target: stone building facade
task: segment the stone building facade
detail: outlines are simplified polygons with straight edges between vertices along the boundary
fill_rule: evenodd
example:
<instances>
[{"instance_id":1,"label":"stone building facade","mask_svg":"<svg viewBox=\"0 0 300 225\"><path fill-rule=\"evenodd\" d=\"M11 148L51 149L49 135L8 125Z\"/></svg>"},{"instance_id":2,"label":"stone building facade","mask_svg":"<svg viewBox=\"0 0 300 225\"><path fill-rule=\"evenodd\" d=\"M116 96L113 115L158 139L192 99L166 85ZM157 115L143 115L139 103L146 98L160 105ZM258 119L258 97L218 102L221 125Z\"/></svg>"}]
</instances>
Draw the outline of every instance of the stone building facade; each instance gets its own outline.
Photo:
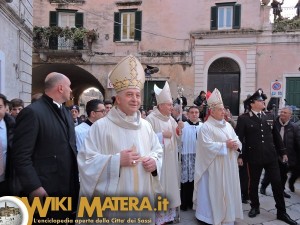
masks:
<instances>
[{"instance_id":1,"label":"stone building facade","mask_svg":"<svg viewBox=\"0 0 300 225\"><path fill-rule=\"evenodd\" d=\"M27 103L31 101L32 84L32 29L33 1L31 0L2 0L0 3L0 57L0 92L6 95L8 99L19 98L23 99Z\"/></svg>"},{"instance_id":2,"label":"stone building facade","mask_svg":"<svg viewBox=\"0 0 300 225\"><path fill-rule=\"evenodd\" d=\"M143 98L143 102L145 109L151 107L153 85L163 86L165 80L169 82L173 98L177 97L177 91L179 87L183 87L185 96L188 100L188 105L192 105L194 100L201 90L212 91L214 87L218 87L223 95L225 104L229 106L235 116L243 111L243 100L258 88L262 88L269 97L272 91L271 82L276 81L281 81L283 94L281 99L287 99L292 104L300 107L300 97L296 96L299 85L294 86L294 82L300 83L300 32L273 32L273 26L270 22L270 6L264 5L259 1L238 0L234 2L226 0L211 1L207 0L191 0L187 1L177 0L153 1L137 0L102 1L96 0L34 0L34 26L44 27L51 26L78 27L82 26L89 30L95 29L98 36L97 40L89 43L85 38L81 47L59 38L55 42L55 46L42 47L37 45L33 52L33 80L32 93L41 92L43 79L50 72L55 71L64 73L71 79L74 96L74 102L78 103L80 94L87 88L94 87L101 91L106 100L115 94L109 83L108 78L109 73L119 60L128 54L132 54L139 58L143 65L158 67L160 71L147 77Z\"/></svg>"}]
</instances>

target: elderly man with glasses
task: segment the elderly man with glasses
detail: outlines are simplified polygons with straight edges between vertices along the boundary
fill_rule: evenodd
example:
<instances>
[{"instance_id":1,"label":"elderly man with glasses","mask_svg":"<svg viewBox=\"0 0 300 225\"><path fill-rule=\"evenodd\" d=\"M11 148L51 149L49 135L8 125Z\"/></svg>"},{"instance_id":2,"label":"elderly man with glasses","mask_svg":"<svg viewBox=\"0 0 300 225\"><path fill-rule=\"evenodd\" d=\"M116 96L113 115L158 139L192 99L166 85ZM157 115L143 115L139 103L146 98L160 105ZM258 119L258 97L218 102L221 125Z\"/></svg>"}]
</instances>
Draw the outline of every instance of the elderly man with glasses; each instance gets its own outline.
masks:
<instances>
[{"instance_id":1,"label":"elderly man with glasses","mask_svg":"<svg viewBox=\"0 0 300 225\"><path fill-rule=\"evenodd\" d=\"M289 180L289 187L292 192L295 192L294 184L296 180L299 176L299 155L298 151L300 148L300 127L291 121L292 111L292 107L285 107L281 109L279 117L275 121L275 128L279 131L286 149L288 159L288 163L283 163L281 158L279 158L279 164L282 186L285 190L285 184L288 178L287 174L290 169L291 173L291 176ZM270 183L269 175L266 172L264 178L261 183L262 185L260 190L261 194L266 194L266 188ZM284 197L289 198L292 197L284 191Z\"/></svg>"}]
</instances>

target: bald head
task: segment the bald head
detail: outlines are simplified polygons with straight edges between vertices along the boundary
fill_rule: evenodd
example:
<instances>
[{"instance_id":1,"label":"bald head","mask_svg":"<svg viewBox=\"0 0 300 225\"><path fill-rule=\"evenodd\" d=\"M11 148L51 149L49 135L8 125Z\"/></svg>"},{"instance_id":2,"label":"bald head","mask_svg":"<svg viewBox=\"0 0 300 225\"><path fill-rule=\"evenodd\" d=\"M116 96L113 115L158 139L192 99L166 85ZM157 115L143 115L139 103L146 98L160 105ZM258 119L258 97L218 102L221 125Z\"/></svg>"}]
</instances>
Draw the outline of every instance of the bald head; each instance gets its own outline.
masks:
<instances>
[{"instance_id":1,"label":"bald head","mask_svg":"<svg viewBox=\"0 0 300 225\"><path fill-rule=\"evenodd\" d=\"M63 80L67 78L66 76L60 73L55 72L51 72L53 73L48 74L45 79L45 90L48 90L53 88L63 81Z\"/></svg>"},{"instance_id":2,"label":"bald head","mask_svg":"<svg viewBox=\"0 0 300 225\"><path fill-rule=\"evenodd\" d=\"M51 72L53 73L48 74L45 79L45 94L52 98L55 101L59 103L63 103L69 100L70 100L70 98L71 92L72 92L70 87L71 83L68 77L60 73L55 72Z\"/></svg>"}]
</instances>

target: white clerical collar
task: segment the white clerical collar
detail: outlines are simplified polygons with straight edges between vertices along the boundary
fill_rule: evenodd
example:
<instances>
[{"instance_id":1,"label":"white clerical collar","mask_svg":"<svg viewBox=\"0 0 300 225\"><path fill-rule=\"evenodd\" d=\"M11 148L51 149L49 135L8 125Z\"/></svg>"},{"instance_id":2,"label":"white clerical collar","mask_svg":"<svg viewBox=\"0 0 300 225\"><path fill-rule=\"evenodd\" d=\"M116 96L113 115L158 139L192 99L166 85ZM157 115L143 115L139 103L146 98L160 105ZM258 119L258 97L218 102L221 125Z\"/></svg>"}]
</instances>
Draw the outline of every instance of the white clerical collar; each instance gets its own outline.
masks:
<instances>
[{"instance_id":1,"label":"white clerical collar","mask_svg":"<svg viewBox=\"0 0 300 225\"><path fill-rule=\"evenodd\" d=\"M57 105L59 109L60 108L62 107L62 104L60 104L57 102L53 100L53 103Z\"/></svg>"},{"instance_id":2,"label":"white clerical collar","mask_svg":"<svg viewBox=\"0 0 300 225\"><path fill-rule=\"evenodd\" d=\"M137 113L135 112L133 116L129 116L127 115L123 112L117 107L116 108L116 109L119 114L125 121L130 122L138 122Z\"/></svg>"},{"instance_id":3,"label":"white clerical collar","mask_svg":"<svg viewBox=\"0 0 300 225\"><path fill-rule=\"evenodd\" d=\"M210 115L208 119L213 122L216 126L222 127L226 126L226 122L225 119L220 120L216 120L213 116Z\"/></svg>"},{"instance_id":4,"label":"white clerical collar","mask_svg":"<svg viewBox=\"0 0 300 225\"><path fill-rule=\"evenodd\" d=\"M214 120L220 125L224 125L226 123L224 119L220 120L216 120L216 119Z\"/></svg>"}]
</instances>

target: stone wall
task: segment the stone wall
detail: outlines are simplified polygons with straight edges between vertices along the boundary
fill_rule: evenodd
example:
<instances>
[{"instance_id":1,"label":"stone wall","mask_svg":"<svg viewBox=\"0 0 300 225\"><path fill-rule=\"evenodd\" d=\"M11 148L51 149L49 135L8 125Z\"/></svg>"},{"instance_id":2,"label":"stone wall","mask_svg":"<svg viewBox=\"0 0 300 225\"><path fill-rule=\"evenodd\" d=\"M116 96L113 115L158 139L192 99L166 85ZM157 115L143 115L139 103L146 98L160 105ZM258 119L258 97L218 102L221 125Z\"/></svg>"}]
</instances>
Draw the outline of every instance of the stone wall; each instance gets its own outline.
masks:
<instances>
[{"instance_id":1,"label":"stone wall","mask_svg":"<svg viewBox=\"0 0 300 225\"><path fill-rule=\"evenodd\" d=\"M6 95L8 99L17 98L21 98L28 104L31 99L32 69L32 24L33 2L32 0L21 0L19 1L15 0L11 3L7 3L4 1L0 1L0 22L1 26L0 37L0 69L0 92Z\"/></svg>"}]
</instances>

